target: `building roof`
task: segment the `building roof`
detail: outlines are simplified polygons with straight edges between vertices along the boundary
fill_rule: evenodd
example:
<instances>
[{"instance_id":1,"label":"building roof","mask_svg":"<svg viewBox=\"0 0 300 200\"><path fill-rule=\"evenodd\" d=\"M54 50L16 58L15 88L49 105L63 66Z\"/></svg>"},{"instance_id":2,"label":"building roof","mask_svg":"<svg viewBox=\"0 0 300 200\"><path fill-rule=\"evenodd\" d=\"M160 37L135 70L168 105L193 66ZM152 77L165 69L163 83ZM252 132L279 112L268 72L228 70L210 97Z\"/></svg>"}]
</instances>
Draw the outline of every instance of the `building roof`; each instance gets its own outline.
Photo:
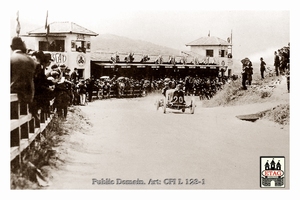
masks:
<instances>
[{"instance_id":1,"label":"building roof","mask_svg":"<svg viewBox=\"0 0 300 200\"><path fill-rule=\"evenodd\" d=\"M214 36L209 36L207 37L202 37L198 39L187 44L185 45L188 46L221 46L219 45L225 46L229 46L233 45L224 40Z\"/></svg>"},{"instance_id":2,"label":"building roof","mask_svg":"<svg viewBox=\"0 0 300 200\"><path fill-rule=\"evenodd\" d=\"M83 27L75 23L71 22L54 22L49 24L49 33L52 34L64 34L68 33L81 34L93 36L97 36L98 34ZM42 27L41 27L32 31L28 32L28 35L42 34L46 34L46 30L44 26Z\"/></svg>"}]
</instances>

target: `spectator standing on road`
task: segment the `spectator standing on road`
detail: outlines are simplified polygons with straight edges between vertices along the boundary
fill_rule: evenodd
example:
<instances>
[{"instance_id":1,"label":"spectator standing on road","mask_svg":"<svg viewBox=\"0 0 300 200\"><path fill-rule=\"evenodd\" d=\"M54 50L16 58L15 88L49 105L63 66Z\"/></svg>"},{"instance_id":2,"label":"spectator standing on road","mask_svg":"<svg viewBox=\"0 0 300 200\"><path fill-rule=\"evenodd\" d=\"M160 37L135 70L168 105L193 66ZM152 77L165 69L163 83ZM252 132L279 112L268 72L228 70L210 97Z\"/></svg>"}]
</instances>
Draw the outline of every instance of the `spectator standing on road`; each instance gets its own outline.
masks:
<instances>
[{"instance_id":1,"label":"spectator standing on road","mask_svg":"<svg viewBox=\"0 0 300 200\"><path fill-rule=\"evenodd\" d=\"M280 69L281 75L284 75L285 71L286 72L288 61L289 60L287 52L285 48L284 47L281 51L280 62Z\"/></svg>"},{"instance_id":2,"label":"spectator standing on road","mask_svg":"<svg viewBox=\"0 0 300 200\"><path fill-rule=\"evenodd\" d=\"M261 78L264 79L264 73L266 70L265 66L266 64L261 56L260 61L261 61L260 66Z\"/></svg>"},{"instance_id":3,"label":"spectator standing on road","mask_svg":"<svg viewBox=\"0 0 300 200\"><path fill-rule=\"evenodd\" d=\"M88 80L87 85L88 99L89 102L92 102L93 90L94 90L95 80L93 76L90 76L92 77Z\"/></svg>"},{"instance_id":4,"label":"spectator standing on road","mask_svg":"<svg viewBox=\"0 0 300 200\"><path fill-rule=\"evenodd\" d=\"M288 62L287 67L286 73L287 83L287 88L289 94L290 91L290 66Z\"/></svg>"},{"instance_id":5,"label":"spectator standing on road","mask_svg":"<svg viewBox=\"0 0 300 200\"><path fill-rule=\"evenodd\" d=\"M248 67L246 71L247 71L247 77L248 85L251 85L252 81L253 70L252 63L249 59L248 66Z\"/></svg>"},{"instance_id":6,"label":"spectator standing on road","mask_svg":"<svg viewBox=\"0 0 300 200\"><path fill-rule=\"evenodd\" d=\"M279 70L280 64L280 60L279 55L278 57L276 50L274 53L274 64L275 68L276 76L279 76Z\"/></svg>"},{"instance_id":7,"label":"spectator standing on road","mask_svg":"<svg viewBox=\"0 0 300 200\"><path fill-rule=\"evenodd\" d=\"M74 84L78 82L79 80L79 76L78 69L76 68L74 68L74 70L71 74L71 80Z\"/></svg>"},{"instance_id":8,"label":"spectator standing on road","mask_svg":"<svg viewBox=\"0 0 300 200\"><path fill-rule=\"evenodd\" d=\"M80 103L81 105L85 105L86 101L86 98L87 88L86 84L84 80L81 80L79 84L78 85L78 91L80 98Z\"/></svg>"},{"instance_id":9,"label":"spectator standing on road","mask_svg":"<svg viewBox=\"0 0 300 200\"><path fill-rule=\"evenodd\" d=\"M242 64L242 86L244 90L247 90L246 83L248 80L248 84L251 85L252 77L253 72L252 63L249 58L245 58L241 60Z\"/></svg>"},{"instance_id":10,"label":"spectator standing on road","mask_svg":"<svg viewBox=\"0 0 300 200\"><path fill-rule=\"evenodd\" d=\"M63 120L66 121L67 115L67 109L69 105L70 100L70 96L68 92L68 87L69 81L65 79L64 75L56 85L54 92L55 92L55 98L54 105L57 109L58 117L59 117Z\"/></svg>"}]
</instances>

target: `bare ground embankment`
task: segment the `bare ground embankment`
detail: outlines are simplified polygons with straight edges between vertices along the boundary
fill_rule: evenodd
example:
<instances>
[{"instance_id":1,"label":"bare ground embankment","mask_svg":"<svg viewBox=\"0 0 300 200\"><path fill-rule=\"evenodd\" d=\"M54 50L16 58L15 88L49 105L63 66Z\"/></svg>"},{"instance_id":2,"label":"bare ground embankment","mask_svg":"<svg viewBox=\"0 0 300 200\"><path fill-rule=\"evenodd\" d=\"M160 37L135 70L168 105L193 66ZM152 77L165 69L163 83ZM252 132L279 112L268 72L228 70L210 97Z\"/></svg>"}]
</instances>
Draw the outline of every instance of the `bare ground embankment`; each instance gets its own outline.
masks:
<instances>
[{"instance_id":1,"label":"bare ground embankment","mask_svg":"<svg viewBox=\"0 0 300 200\"><path fill-rule=\"evenodd\" d=\"M274 155L285 156L287 165L289 161L289 124L282 125L265 118L252 122L240 120L235 116L257 113L273 108L282 103L288 103L289 95L285 89L284 78L272 91L272 95L261 102L243 103L236 105L212 107L203 106L200 100L195 101L197 105L195 114L184 113L172 110L167 110L167 114L163 114L162 109L156 110L154 104L157 99L162 97L158 94L150 95L144 98L124 99L96 100L88 105L77 108L73 114L84 116L79 119L70 117L65 126L70 129L74 128L74 124L80 124L80 128L72 131L57 150L64 163L53 170L52 185L47 189L259 189L259 156ZM133 185L129 184L118 184L117 180L142 180L144 184ZM164 181L169 178L184 180L183 184L168 185ZM205 180L205 184L186 185L185 180L192 179ZM114 180L114 184L93 184L93 179L100 180ZM148 184L150 180L159 180L160 184ZM285 188L289 188L289 182L287 181ZM289 174L288 169L286 175L288 180Z\"/></svg>"}]
</instances>

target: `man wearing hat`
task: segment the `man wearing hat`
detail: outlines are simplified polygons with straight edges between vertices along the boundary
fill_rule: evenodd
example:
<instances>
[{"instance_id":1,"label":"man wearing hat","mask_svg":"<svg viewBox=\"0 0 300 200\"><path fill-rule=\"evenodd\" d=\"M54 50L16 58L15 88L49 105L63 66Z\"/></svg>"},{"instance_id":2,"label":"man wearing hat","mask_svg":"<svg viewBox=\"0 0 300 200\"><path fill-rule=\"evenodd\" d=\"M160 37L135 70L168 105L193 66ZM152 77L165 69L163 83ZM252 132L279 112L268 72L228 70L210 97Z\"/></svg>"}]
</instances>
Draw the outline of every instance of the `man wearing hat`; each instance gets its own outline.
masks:
<instances>
[{"instance_id":1,"label":"man wearing hat","mask_svg":"<svg viewBox=\"0 0 300 200\"><path fill-rule=\"evenodd\" d=\"M81 80L78 85L78 91L80 98L80 105L84 106L86 102L86 100L87 86L85 80Z\"/></svg>"},{"instance_id":2,"label":"man wearing hat","mask_svg":"<svg viewBox=\"0 0 300 200\"><path fill-rule=\"evenodd\" d=\"M265 66L266 64L261 56L260 61L261 61L260 66L261 78L264 79L264 73L266 70Z\"/></svg>"},{"instance_id":3,"label":"man wearing hat","mask_svg":"<svg viewBox=\"0 0 300 200\"><path fill-rule=\"evenodd\" d=\"M74 68L74 70L71 74L71 82L72 80L74 84L75 83L79 81L79 76L78 69L76 68Z\"/></svg>"},{"instance_id":4,"label":"man wearing hat","mask_svg":"<svg viewBox=\"0 0 300 200\"><path fill-rule=\"evenodd\" d=\"M59 69L61 72L63 77L64 76L66 75L66 71L67 67L65 64L61 64L60 66L59 64Z\"/></svg>"},{"instance_id":5,"label":"man wearing hat","mask_svg":"<svg viewBox=\"0 0 300 200\"><path fill-rule=\"evenodd\" d=\"M31 103L33 101L34 93L34 81L35 63L33 59L24 53L26 53L26 46L22 39L18 37L14 37L12 40L11 48L12 52L10 60L11 66L11 79L10 81L11 93L17 93L19 101L27 103Z\"/></svg>"},{"instance_id":6,"label":"man wearing hat","mask_svg":"<svg viewBox=\"0 0 300 200\"><path fill-rule=\"evenodd\" d=\"M31 55L36 58L37 62L35 73L34 81L35 87L34 103L32 108L34 113L36 114L37 110L41 108L44 112L48 113L50 112L49 107L50 106L49 101L54 98L54 95L53 91L55 87L55 83L56 83L54 79L49 79L49 74L47 77L46 73L46 69L51 63L51 57L45 56L46 54L43 53L43 51L37 51L39 52L35 52ZM36 118L37 120L37 116L35 116Z\"/></svg>"},{"instance_id":7,"label":"man wearing hat","mask_svg":"<svg viewBox=\"0 0 300 200\"><path fill-rule=\"evenodd\" d=\"M54 60L51 58L51 54L49 53L45 53L42 60L41 61L41 66L42 64L45 71L46 76L50 76L49 75L52 70L50 67L49 67Z\"/></svg>"},{"instance_id":8,"label":"man wearing hat","mask_svg":"<svg viewBox=\"0 0 300 200\"><path fill-rule=\"evenodd\" d=\"M280 63L280 59L276 51L274 53L274 64L275 68L276 76L279 76L279 71Z\"/></svg>"}]
</instances>

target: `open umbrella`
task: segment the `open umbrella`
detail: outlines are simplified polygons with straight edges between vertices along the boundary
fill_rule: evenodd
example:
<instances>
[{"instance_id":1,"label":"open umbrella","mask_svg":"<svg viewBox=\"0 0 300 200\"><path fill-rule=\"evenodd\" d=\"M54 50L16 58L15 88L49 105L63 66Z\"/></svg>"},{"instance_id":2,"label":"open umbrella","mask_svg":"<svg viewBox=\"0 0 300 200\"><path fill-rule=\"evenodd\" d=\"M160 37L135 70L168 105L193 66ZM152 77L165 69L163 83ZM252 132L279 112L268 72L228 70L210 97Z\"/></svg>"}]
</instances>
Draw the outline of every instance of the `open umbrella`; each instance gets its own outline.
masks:
<instances>
[{"instance_id":1,"label":"open umbrella","mask_svg":"<svg viewBox=\"0 0 300 200\"><path fill-rule=\"evenodd\" d=\"M122 80L126 77L120 76L122 77L118 77L117 80Z\"/></svg>"},{"instance_id":2,"label":"open umbrella","mask_svg":"<svg viewBox=\"0 0 300 200\"><path fill-rule=\"evenodd\" d=\"M246 57L247 58L245 58L241 60L242 64L247 65L250 61L250 59Z\"/></svg>"},{"instance_id":3,"label":"open umbrella","mask_svg":"<svg viewBox=\"0 0 300 200\"><path fill-rule=\"evenodd\" d=\"M100 79L109 79L109 76L101 76Z\"/></svg>"},{"instance_id":4,"label":"open umbrella","mask_svg":"<svg viewBox=\"0 0 300 200\"><path fill-rule=\"evenodd\" d=\"M172 80L170 78L166 78L165 77L164 82L168 82Z\"/></svg>"}]
</instances>

